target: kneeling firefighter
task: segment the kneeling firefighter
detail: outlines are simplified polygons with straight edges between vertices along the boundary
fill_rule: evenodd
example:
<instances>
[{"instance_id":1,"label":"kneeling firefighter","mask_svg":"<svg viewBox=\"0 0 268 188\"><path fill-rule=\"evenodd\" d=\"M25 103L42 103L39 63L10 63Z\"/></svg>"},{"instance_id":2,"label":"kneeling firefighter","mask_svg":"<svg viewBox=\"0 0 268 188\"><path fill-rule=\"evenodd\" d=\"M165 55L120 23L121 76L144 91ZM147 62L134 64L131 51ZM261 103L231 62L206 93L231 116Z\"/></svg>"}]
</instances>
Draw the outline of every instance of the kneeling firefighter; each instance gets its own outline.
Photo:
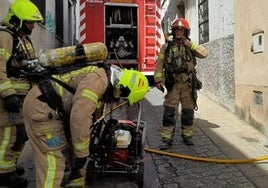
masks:
<instances>
[{"instance_id":1,"label":"kneeling firefighter","mask_svg":"<svg viewBox=\"0 0 268 188\"><path fill-rule=\"evenodd\" d=\"M24 168L17 166L17 161L23 148L24 144L27 139L24 127L21 109L23 100L30 88L30 84L28 80L24 78L20 78L20 71L23 69L22 60L30 60L36 57L34 48L30 36L34 28L35 22L42 22L43 18L38 9L30 0L16 0L11 3L10 7L5 19L1 22L0 29L0 186L6 186L14 188L22 188L27 186L27 180L21 176L24 172Z\"/></svg>"},{"instance_id":2,"label":"kneeling firefighter","mask_svg":"<svg viewBox=\"0 0 268 188\"><path fill-rule=\"evenodd\" d=\"M202 45L199 45L191 41L189 37L190 33L190 26L188 21L183 18L178 18L171 24L173 39L164 44L161 48L156 65L154 76L155 85L159 89L163 91L165 85L167 92L164 102L163 128L161 132L161 136L163 141L160 149L164 150L169 148L172 144L178 112L178 107L181 102L181 123L182 131L181 135L186 145L193 145L194 112L194 110L197 106L196 101L197 96L195 91L201 88L201 84L195 75L196 57L205 58L208 52Z\"/></svg>"},{"instance_id":3,"label":"kneeling firefighter","mask_svg":"<svg viewBox=\"0 0 268 188\"><path fill-rule=\"evenodd\" d=\"M41 80L38 84L31 89L25 99L23 106L23 114L25 119L26 131L33 149L33 153L36 172L36 188L77 187L85 187L85 181L83 167L86 162L89 155L90 135L89 130L92 123L102 115L104 104L113 100L125 99L129 101L129 106L144 98L149 89L148 86L148 81L142 73L132 70L123 70L115 66L111 66L105 65L102 61L94 65L90 64L61 74L52 75L50 79ZM64 177L66 168L69 162L67 161L71 161L71 171L66 181Z\"/></svg>"}]
</instances>

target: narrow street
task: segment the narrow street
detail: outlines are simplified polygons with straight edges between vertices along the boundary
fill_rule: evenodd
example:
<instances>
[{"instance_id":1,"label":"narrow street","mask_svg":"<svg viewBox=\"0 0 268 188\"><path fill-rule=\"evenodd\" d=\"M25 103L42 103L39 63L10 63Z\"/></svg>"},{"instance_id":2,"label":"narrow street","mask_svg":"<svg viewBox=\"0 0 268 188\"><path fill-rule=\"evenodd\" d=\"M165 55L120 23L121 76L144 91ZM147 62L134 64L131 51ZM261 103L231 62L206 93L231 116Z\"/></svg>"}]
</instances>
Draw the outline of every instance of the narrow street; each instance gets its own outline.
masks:
<instances>
[{"instance_id":1,"label":"narrow street","mask_svg":"<svg viewBox=\"0 0 268 188\"><path fill-rule=\"evenodd\" d=\"M251 127L203 95L200 95L199 102L199 109L196 113L196 127L194 140L195 146L186 146L182 141L180 134L180 126L177 126L175 137L172 147L166 151L189 156L220 159L246 159L255 158L266 155L268 142L267 138ZM145 164L144 179L144 188L195 188L193 187L220 188L266 188L268 185L268 165L266 161L261 161L260 163L240 164L231 164L211 163L189 160L150 153L146 152L144 159ZM158 149L161 142L160 135L162 116L162 104L163 94L154 88L148 94L145 101L144 99L141 104L142 110L142 121L146 122L146 148ZM88 187L100 188L104 188L108 187L115 188L127 187L132 188L137 188L138 186L127 178L121 175L107 175ZM27 143L20 160L19 164L25 167L26 171L24 175L28 179L29 183L28 188L35 188L35 172L31 154L31 149L29 144ZM124 108L118 110L113 113L113 118L118 118L135 119L137 116L136 106ZM210 114L209 111L213 111L214 115Z\"/></svg>"}]
</instances>

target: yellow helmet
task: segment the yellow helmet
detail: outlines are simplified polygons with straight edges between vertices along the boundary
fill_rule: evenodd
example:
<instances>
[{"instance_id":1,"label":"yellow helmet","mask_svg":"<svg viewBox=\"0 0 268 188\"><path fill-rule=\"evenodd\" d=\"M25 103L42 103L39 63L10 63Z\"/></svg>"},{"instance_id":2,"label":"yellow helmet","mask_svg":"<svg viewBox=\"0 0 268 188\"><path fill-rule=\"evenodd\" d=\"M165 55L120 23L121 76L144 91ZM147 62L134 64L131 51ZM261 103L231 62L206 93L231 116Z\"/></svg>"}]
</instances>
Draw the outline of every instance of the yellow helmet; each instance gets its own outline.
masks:
<instances>
[{"instance_id":1,"label":"yellow helmet","mask_svg":"<svg viewBox=\"0 0 268 188\"><path fill-rule=\"evenodd\" d=\"M10 6L9 11L5 18L7 22L11 22L13 18L14 20L15 18L16 22L11 24L16 24L16 26L20 28L22 27L22 23L23 21L36 22L42 22L43 20L43 18L39 10L36 6L35 4L28 0L15 0Z\"/></svg>"},{"instance_id":2,"label":"yellow helmet","mask_svg":"<svg viewBox=\"0 0 268 188\"><path fill-rule=\"evenodd\" d=\"M138 71L134 70L130 70L124 69L123 73L119 80L118 84L120 87L121 92L120 97L121 98L127 99L129 103L129 105L132 105L137 102L143 99L148 92L149 91L149 87L148 80L145 75Z\"/></svg>"}]
</instances>

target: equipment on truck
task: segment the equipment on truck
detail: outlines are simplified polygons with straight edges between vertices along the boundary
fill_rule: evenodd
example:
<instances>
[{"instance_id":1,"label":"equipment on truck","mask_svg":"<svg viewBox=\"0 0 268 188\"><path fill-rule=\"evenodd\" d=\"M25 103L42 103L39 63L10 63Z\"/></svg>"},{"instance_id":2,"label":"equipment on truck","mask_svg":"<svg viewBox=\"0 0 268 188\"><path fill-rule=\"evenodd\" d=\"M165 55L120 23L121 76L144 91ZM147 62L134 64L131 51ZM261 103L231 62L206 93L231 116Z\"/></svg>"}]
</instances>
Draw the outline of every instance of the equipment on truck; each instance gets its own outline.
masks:
<instances>
[{"instance_id":1,"label":"equipment on truck","mask_svg":"<svg viewBox=\"0 0 268 188\"><path fill-rule=\"evenodd\" d=\"M154 72L156 59L161 46L161 23L161 15L160 0L102 0L104 1L93 0L89 1L85 0L80 0L80 41L82 44L90 42L100 41L107 45L108 54L106 62L109 64L116 64L121 66L121 67L134 69L138 70L147 76L152 76Z\"/></svg>"}]
</instances>

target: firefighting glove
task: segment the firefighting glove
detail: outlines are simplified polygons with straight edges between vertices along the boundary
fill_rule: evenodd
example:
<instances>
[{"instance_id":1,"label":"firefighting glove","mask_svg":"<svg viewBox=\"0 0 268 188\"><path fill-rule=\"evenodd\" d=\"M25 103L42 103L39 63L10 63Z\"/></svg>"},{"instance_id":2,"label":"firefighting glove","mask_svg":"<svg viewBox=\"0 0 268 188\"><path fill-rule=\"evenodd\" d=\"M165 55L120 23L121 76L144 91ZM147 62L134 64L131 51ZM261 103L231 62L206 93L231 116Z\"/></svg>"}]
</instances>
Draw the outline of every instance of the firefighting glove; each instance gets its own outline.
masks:
<instances>
[{"instance_id":1,"label":"firefighting glove","mask_svg":"<svg viewBox=\"0 0 268 188\"><path fill-rule=\"evenodd\" d=\"M82 169L85 164L87 160L87 157L83 158L75 158L75 162L74 165L71 170L70 177L69 175L69 180L71 180L76 179L81 177L81 174L79 170Z\"/></svg>"},{"instance_id":2,"label":"firefighting glove","mask_svg":"<svg viewBox=\"0 0 268 188\"><path fill-rule=\"evenodd\" d=\"M21 106L19 97L16 95L9 95L11 96L4 97L3 100L4 104L4 108L10 113L18 113L20 112L20 108Z\"/></svg>"},{"instance_id":3,"label":"firefighting glove","mask_svg":"<svg viewBox=\"0 0 268 188\"><path fill-rule=\"evenodd\" d=\"M83 157L85 158L75 158L75 163L73 167L73 169L77 169L78 170L82 168L83 168L83 167L85 164L87 160L87 157Z\"/></svg>"},{"instance_id":4,"label":"firefighting glove","mask_svg":"<svg viewBox=\"0 0 268 188\"><path fill-rule=\"evenodd\" d=\"M11 148L12 150L17 152L21 152L25 143L28 139L25 129L24 124L18 124L20 125L16 125L16 139L14 144Z\"/></svg>"},{"instance_id":5,"label":"firefighting glove","mask_svg":"<svg viewBox=\"0 0 268 188\"><path fill-rule=\"evenodd\" d=\"M155 83L155 85L157 88L158 89L163 93L164 93L164 89L165 90L162 82L159 82Z\"/></svg>"}]
</instances>

